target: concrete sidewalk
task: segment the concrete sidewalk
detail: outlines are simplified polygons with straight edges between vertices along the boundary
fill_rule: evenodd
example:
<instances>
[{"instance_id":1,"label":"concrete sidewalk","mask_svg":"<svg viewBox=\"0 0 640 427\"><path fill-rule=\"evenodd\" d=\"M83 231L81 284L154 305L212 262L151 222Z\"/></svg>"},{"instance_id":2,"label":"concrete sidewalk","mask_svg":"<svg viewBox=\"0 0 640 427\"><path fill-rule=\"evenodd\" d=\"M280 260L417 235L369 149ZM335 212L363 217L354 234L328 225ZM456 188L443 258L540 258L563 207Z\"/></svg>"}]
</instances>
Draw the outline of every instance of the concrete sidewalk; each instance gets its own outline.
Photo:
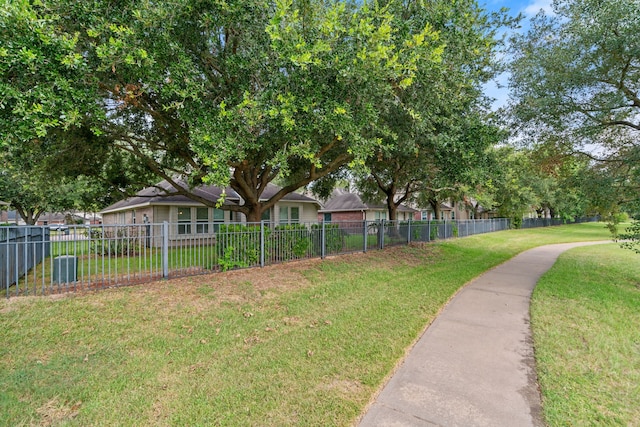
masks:
<instances>
[{"instance_id":1,"label":"concrete sidewalk","mask_svg":"<svg viewBox=\"0 0 640 427\"><path fill-rule=\"evenodd\" d=\"M603 242L583 242L539 247L525 252L475 279L456 295L422 336L359 423L360 427L379 426L543 426L540 397L534 363L529 317L530 296L540 276L552 266L560 254L570 248Z\"/></svg>"}]
</instances>

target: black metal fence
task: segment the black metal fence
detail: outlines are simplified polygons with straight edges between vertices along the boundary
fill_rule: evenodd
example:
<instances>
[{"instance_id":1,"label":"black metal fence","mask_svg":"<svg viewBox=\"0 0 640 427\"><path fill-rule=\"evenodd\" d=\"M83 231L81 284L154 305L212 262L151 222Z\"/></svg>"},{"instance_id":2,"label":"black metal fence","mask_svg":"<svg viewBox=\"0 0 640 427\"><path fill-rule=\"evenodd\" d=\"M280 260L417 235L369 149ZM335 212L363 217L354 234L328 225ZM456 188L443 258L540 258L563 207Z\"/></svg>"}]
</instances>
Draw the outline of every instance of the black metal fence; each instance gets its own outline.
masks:
<instances>
[{"instance_id":1,"label":"black metal fence","mask_svg":"<svg viewBox=\"0 0 640 427\"><path fill-rule=\"evenodd\" d=\"M509 219L499 218L486 220L448 221L365 221L281 225L275 226L267 222L252 224L212 224L208 227L192 228L188 234L177 223L70 226L63 231L51 231L46 227L0 227L0 284L7 298L20 295L42 295L83 290L90 290L149 282L164 278L173 278L243 268L258 267L295 260L338 255L418 242L425 242L510 229ZM523 227L556 225L554 223L525 221Z\"/></svg>"}]
</instances>

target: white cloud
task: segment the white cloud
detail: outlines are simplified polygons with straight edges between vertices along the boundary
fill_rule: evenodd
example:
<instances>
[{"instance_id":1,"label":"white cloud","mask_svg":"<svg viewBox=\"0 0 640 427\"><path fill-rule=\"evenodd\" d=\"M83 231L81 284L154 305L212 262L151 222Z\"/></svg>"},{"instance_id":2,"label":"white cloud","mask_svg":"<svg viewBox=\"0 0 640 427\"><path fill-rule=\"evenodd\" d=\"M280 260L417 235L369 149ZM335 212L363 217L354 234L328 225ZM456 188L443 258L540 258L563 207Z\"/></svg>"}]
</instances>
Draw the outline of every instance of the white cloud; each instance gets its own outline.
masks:
<instances>
[{"instance_id":1,"label":"white cloud","mask_svg":"<svg viewBox=\"0 0 640 427\"><path fill-rule=\"evenodd\" d=\"M555 15L552 6L552 0L534 0L533 2L528 4L523 10L522 13L528 17L533 17L542 10L548 15Z\"/></svg>"}]
</instances>

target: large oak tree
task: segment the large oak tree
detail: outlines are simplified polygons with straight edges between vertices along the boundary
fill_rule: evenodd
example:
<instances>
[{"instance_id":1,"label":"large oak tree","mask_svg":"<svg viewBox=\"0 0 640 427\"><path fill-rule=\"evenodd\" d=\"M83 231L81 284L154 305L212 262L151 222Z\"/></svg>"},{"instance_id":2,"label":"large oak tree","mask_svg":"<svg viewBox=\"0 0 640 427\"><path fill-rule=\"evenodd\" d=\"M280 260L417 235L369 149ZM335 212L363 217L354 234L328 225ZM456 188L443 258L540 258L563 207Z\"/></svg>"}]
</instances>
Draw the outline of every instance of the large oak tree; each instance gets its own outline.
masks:
<instances>
[{"instance_id":1,"label":"large oak tree","mask_svg":"<svg viewBox=\"0 0 640 427\"><path fill-rule=\"evenodd\" d=\"M173 184L175 191L210 205L179 182L184 178L192 187L204 182L230 186L243 198L243 205L223 207L244 213L249 221L258 221L264 211L286 194L347 165L357 166L386 143L378 135L393 133L379 117L399 101L397 94L413 84L417 67L438 67L443 46L429 24L398 32L402 18L389 6L351 1L293 1L243 0L230 3L212 0L192 0L181 2L113 1L73 2L50 0L33 4L11 1L0 22L3 39L12 38L12 42L0 49L0 56L7 59L1 67L0 127L7 143L17 144L47 135L52 129L74 132L88 130L140 159L144 167ZM286 178L283 189L266 202L260 197L267 184L279 176Z\"/></svg>"},{"instance_id":2,"label":"large oak tree","mask_svg":"<svg viewBox=\"0 0 640 427\"><path fill-rule=\"evenodd\" d=\"M492 125L485 105L489 103L483 94L483 85L494 76L498 69L496 55L501 43L496 31L502 26L511 25L513 21L502 13L490 14L472 0L453 1L429 1L423 8L412 2L400 5L397 14L404 17L402 27L412 32L428 23L437 29L440 39L447 45L442 54L442 67L417 66L416 83L397 93L401 103L388 109L382 116L390 133L379 137L389 142L367 161L368 170L358 180L359 187L366 198L386 201L390 219L395 220L398 206L403 203L427 200L438 215L440 204L463 184L474 183L474 176L480 175L476 171L485 165L483 158L486 149L501 140L501 133Z\"/></svg>"}]
</instances>

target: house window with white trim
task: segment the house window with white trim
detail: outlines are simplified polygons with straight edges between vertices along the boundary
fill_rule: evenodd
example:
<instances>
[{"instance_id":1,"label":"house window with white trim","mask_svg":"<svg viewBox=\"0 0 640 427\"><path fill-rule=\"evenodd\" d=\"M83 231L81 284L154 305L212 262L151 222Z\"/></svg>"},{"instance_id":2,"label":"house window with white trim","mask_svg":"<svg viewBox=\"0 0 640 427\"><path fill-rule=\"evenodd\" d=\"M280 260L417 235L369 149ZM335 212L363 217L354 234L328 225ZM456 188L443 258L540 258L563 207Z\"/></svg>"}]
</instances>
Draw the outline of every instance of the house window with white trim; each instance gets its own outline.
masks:
<instances>
[{"instance_id":1,"label":"house window with white trim","mask_svg":"<svg viewBox=\"0 0 640 427\"><path fill-rule=\"evenodd\" d=\"M300 207L291 207L281 206L279 209L279 224L299 223L300 217Z\"/></svg>"},{"instance_id":2,"label":"house window with white trim","mask_svg":"<svg viewBox=\"0 0 640 427\"><path fill-rule=\"evenodd\" d=\"M219 224L224 223L225 219L225 213L224 211L220 209L214 208L213 211L214 232L217 232L219 229Z\"/></svg>"},{"instance_id":3,"label":"house window with white trim","mask_svg":"<svg viewBox=\"0 0 640 427\"><path fill-rule=\"evenodd\" d=\"M187 207L179 207L178 210L178 234L191 234L191 208Z\"/></svg>"},{"instance_id":4,"label":"house window with white trim","mask_svg":"<svg viewBox=\"0 0 640 427\"><path fill-rule=\"evenodd\" d=\"M205 207L197 207L196 210L196 234L205 234L209 232L209 208Z\"/></svg>"},{"instance_id":5,"label":"house window with white trim","mask_svg":"<svg viewBox=\"0 0 640 427\"><path fill-rule=\"evenodd\" d=\"M288 207L284 206L281 206L279 210L279 221L281 224L285 224L288 223L289 216L288 215Z\"/></svg>"}]
</instances>

